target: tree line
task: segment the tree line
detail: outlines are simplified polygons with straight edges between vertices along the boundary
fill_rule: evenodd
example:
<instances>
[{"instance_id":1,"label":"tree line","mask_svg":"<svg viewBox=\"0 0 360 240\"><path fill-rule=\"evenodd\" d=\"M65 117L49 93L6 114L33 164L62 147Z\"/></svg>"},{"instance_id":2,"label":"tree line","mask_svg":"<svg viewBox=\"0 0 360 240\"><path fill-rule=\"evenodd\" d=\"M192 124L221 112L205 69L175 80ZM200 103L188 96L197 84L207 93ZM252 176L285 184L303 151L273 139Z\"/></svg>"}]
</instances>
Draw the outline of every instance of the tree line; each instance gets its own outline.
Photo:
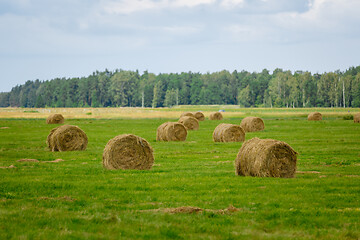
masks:
<instances>
[{"instance_id":1,"label":"tree line","mask_svg":"<svg viewBox=\"0 0 360 240\"><path fill-rule=\"evenodd\" d=\"M261 72L236 71L230 72L225 70L212 73L195 73L191 72L173 73L164 73L156 74L145 71L141 74L137 71L129 71L118 69L114 71L105 70L101 72L97 71L87 77L75 78L59 78L43 81L38 80L28 81L24 84L13 87L11 91L0 93L0 107L132 107L170 107L176 105L187 105L236 104L242 107L354 107L360 107L360 66L350 68L344 72L336 71L323 74L299 71L293 72L276 69L271 73L266 68Z\"/></svg>"}]
</instances>

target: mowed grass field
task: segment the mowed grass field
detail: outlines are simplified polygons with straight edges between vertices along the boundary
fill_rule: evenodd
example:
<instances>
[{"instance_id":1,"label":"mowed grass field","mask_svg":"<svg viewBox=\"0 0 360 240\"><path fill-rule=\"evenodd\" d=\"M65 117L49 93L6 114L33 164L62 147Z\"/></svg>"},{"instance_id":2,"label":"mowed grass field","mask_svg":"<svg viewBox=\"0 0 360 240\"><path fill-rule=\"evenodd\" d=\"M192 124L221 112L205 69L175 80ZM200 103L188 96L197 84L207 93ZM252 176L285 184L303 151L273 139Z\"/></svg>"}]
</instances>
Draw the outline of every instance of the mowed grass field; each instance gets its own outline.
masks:
<instances>
[{"instance_id":1,"label":"mowed grass field","mask_svg":"<svg viewBox=\"0 0 360 240\"><path fill-rule=\"evenodd\" d=\"M149 114L155 110L121 109L102 117L107 109L68 109L68 116L65 109L0 109L0 195L0 239L360 239L360 124L356 124L351 120L343 120L344 116L360 111L356 109L239 109L233 107L210 107L188 107L156 110L156 115ZM235 176L234 161L242 143L213 143L212 134L215 127L222 122L239 124L244 116L262 116L266 126L264 131L246 134L246 140L254 137L275 139L287 142L298 152L297 174L295 178L289 179L245 177ZM102 154L107 141L122 133L131 133L145 138L154 149L155 163L150 171L129 170L107 170L102 167ZM58 125L46 125L45 113L61 111L66 118L65 124L76 125L85 131L89 140L87 151L67 152L49 152L45 142L51 129ZM212 111L225 108L224 119L220 121L200 121L200 130L189 131L186 142L156 142L156 128L165 121L176 121L181 112L205 109L206 117ZM307 113L316 110L324 113L324 120L319 122L306 120ZM194 207L199 208L192 213L181 211L182 207ZM16 162L23 158L40 160L38 162ZM63 162L46 162L62 158ZM120 110L131 114L120 114Z\"/></svg>"}]
</instances>

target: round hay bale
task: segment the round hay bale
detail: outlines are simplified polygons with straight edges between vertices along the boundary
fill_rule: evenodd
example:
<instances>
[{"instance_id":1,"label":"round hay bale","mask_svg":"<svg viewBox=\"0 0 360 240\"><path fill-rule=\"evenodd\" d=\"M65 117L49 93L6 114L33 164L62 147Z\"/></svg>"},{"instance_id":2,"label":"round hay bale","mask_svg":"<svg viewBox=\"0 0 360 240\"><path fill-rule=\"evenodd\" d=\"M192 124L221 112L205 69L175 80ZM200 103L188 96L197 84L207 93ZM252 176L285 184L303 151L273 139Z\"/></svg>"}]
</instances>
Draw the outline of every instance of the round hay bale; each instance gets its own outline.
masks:
<instances>
[{"instance_id":1,"label":"round hay bale","mask_svg":"<svg viewBox=\"0 0 360 240\"><path fill-rule=\"evenodd\" d=\"M186 116L182 117L181 117L178 122L184 125L187 130L195 130L199 129L199 124L198 120L194 117Z\"/></svg>"},{"instance_id":2,"label":"round hay bale","mask_svg":"<svg viewBox=\"0 0 360 240\"><path fill-rule=\"evenodd\" d=\"M186 116L195 117L193 113L191 112L185 112L181 114L180 118Z\"/></svg>"},{"instance_id":3,"label":"round hay bale","mask_svg":"<svg viewBox=\"0 0 360 240\"><path fill-rule=\"evenodd\" d=\"M354 123L360 123L360 113L358 113L353 116Z\"/></svg>"},{"instance_id":4,"label":"round hay bale","mask_svg":"<svg viewBox=\"0 0 360 240\"><path fill-rule=\"evenodd\" d=\"M49 115L46 121L47 124L60 124L64 123L64 117L60 114L51 114L53 115Z\"/></svg>"},{"instance_id":5,"label":"round hay bale","mask_svg":"<svg viewBox=\"0 0 360 240\"><path fill-rule=\"evenodd\" d=\"M187 136L187 130L183 124L176 122L168 122L161 124L157 129L156 140L159 141L185 141Z\"/></svg>"},{"instance_id":6,"label":"round hay bale","mask_svg":"<svg viewBox=\"0 0 360 240\"><path fill-rule=\"evenodd\" d=\"M232 124L222 123L221 123L214 129L213 136L213 141L216 142L243 142L245 139L245 132L241 126Z\"/></svg>"},{"instance_id":7,"label":"round hay bale","mask_svg":"<svg viewBox=\"0 0 360 240\"><path fill-rule=\"evenodd\" d=\"M321 121L322 119L322 114L318 112L313 112L309 114L308 117L308 121Z\"/></svg>"},{"instance_id":8,"label":"round hay bale","mask_svg":"<svg viewBox=\"0 0 360 240\"><path fill-rule=\"evenodd\" d=\"M149 143L144 139L135 135L129 134L123 134L117 136L110 140L106 145L104 149L103 156L103 166L108 169L133 169L144 170L151 169L153 165L154 161L153 150Z\"/></svg>"},{"instance_id":9,"label":"round hay bale","mask_svg":"<svg viewBox=\"0 0 360 240\"><path fill-rule=\"evenodd\" d=\"M211 113L209 117L210 119L211 120L222 120L223 118L222 114L219 112L214 112L216 113Z\"/></svg>"},{"instance_id":10,"label":"round hay bale","mask_svg":"<svg viewBox=\"0 0 360 240\"><path fill-rule=\"evenodd\" d=\"M295 176L296 168L297 154L287 143L271 139L265 139L253 138L243 143L235 160L235 175L264 177L274 177L291 178Z\"/></svg>"},{"instance_id":11,"label":"round hay bale","mask_svg":"<svg viewBox=\"0 0 360 240\"><path fill-rule=\"evenodd\" d=\"M80 127L69 125L63 125L56 128L52 129L50 133L47 138L46 142L51 151L78 151L85 150L87 146L88 140L87 136L84 131L79 128Z\"/></svg>"},{"instance_id":12,"label":"round hay bale","mask_svg":"<svg viewBox=\"0 0 360 240\"><path fill-rule=\"evenodd\" d=\"M204 121L205 119L205 117L203 113L198 111L198 112L193 113L194 117L199 121Z\"/></svg>"},{"instance_id":13,"label":"round hay bale","mask_svg":"<svg viewBox=\"0 0 360 240\"><path fill-rule=\"evenodd\" d=\"M257 117L244 117L246 118L242 119L240 126L244 129L245 132L251 132L260 131L264 130L265 127L264 122L261 118Z\"/></svg>"}]
</instances>

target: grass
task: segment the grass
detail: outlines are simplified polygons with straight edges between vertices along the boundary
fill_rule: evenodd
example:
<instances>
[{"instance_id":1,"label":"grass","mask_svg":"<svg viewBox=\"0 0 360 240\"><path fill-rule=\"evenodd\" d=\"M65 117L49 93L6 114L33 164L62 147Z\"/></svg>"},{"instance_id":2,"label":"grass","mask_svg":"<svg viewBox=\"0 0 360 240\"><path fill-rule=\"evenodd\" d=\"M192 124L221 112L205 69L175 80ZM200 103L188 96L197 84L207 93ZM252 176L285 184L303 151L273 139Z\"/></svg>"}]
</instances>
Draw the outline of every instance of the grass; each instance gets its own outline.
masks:
<instances>
[{"instance_id":1,"label":"grass","mask_svg":"<svg viewBox=\"0 0 360 240\"><path fill-rule=\"evenodd\" d=\"M90 118L66 119L66 124L77 125L87 133L89 140L88 150L79 152L48 152L45 142L46 137L54 125L47 125L44 119L0 118L0 166L16 165L16 168L0 169L0 239L216 239L360 239L360 125L341 119L347 112L330 115L320 122L310 122L290 110L281 119L276 111L265 114L266 129L262 132L248 133L246 139L254 137L271 138L288 142L298 153L298 174L292 179L260 178L235 176L233 163L241 143L214 143L211 137L213 129L221 122L239 124L241 118L231 114L222 121L200 121L200 130L189 132L186 142L155 142L156 128L165 121L177 119L145 118L131 119L102 119L92 118L97 113L92 109ZM126 170L112 171L103 169L101 160L104 147L110 138L123 133L132 133L147 139L154 149L155 165L151 171ZM162 209L181 207L190 206L207 209L199 213L165 213ZM225 209L230 206L237 207L239 211L222 214L216 210ZM15 161L23 158L39 159L37 163ZM66 161L57 163L44 163L59 158Z\"/></svg>"}]
</instances>

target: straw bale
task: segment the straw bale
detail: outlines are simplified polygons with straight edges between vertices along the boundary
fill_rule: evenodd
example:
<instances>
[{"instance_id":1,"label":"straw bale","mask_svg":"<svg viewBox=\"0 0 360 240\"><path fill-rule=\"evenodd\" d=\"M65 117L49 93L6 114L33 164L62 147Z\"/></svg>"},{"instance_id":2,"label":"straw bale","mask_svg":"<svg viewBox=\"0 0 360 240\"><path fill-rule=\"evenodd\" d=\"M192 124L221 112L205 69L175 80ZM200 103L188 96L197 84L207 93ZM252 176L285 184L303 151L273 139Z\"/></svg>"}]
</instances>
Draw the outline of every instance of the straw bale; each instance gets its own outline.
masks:
<instances>
[{"instance_id":1,"label":"straw bale","mask_svg":"<svg viewBox=\"0 0 360 240\"><path fill-rule=\"evenodd\" d=\"M157 128L156 140L159 141L185 141L187 136L187 130L183 124L176 122L166 122L162 124Z\"/></svg>"},{"instance_id":2,"label":"straw bale","mask_svg":"<svg viewBox=\"0 0 360 240\"><path fill-rule=\"evenodd\" d=\"M243 142L245 139L245 132L241 126L232 124L222 123L221 123L214 129L213 136L213 141L216 142Z\"/></svg>"},{"instance_id":3,"label":"straw bale","mask_svg":"<svg viewBox=\"0 0 360 240\"><path fill-rule=\"evenodd\" d=\"M223 118L222 114L219 112L214 112L216 113L211 113L209 117L210 119L211 120L222 120Z\"/></svg>"},{"instance_id":4,"label":"straw bale","mask_svg":"<svg viewBox=\"0 0 360 240\"><path fill-rule=\"evenodd\" d=\"M355 123L360 123L360 113L358 113L353 116L354 122Z\"/></svg>"},{"instance_id":5,"label":"straw bale","mask_svg":"<svg viewBox=\"0 0 360 240\"><path fill-rule=\"evenodd\" d=\"M195 117L193 113L191 112L185 112L181 114L180 118L186 116Z\"/></svg>"},{"instance_id":6,"label":"straw bale","mask_svg":"<svg viewBox=\"0 0 360 240\"><path fill-rule=\"evenodd\" d=\"M264 130L265 127L264 122L261 118L257 117L244 117L246 118L242 119L240 126L244 129L245 132L251 132L260 131Z\"/></svg>"},{"instance_id":7,"label":"straw bale","mask_svg":"<svg viewBox=\"0 0 360 240\"><path fill-rule=\"evenodd\" d=\"M318 112L313 112L308 115L308 120L311 121L321 121L322 119L322 114Z\"/></svg>"},{"instance_id":8,"label":"straw bale","mask_svg":"<svg viewBox=\"0 0 360 240\"><path fill-rule=\"evenodd\" d=\"M144 170L151 169L153 165L154 161L153 150L149 143L144 139L135 135L129 134L123 134L117 136L110 140L106 145L104 149L103 156L103 166L106 168L111 170L116 169L133 169Z\"/></svg>"},{"instance_id":9,"label":"straw bale","mask_svg":"<svg viewBox=\"0 0 360 240\"><path fill-rule=\"evenodd\" d=\"M205 119L205 117L203 113L199 111L194 113L193 112L194 117L199 121L204 121Z\"/></svg>"},{"instance_id":10,"label":"straw bale","mask_svg":"<svg viewBox=\"0 0 360 240\"><path fill-rule=\"evenodd\" d=\"M181 117L178 122L184 125L187 130L198 130L199 128L199 124L198 120L194 117L186 116L182 117Z\"/></svg>"},{"instance_id":11,"label":"straw bale","mask_svg":"<svg viewBox=\"0 0 360 240\"><path fill-rule=\"evenodd\" d=\"M56 128L52 129L50 133L47 138L46 142L48 146L51 151L78 151L85 150L87 146L88 142L88 140L87 136L84 131L79 128L79 127L71 125L63 125Z\"/></svg>"},{"instance_id":12,"label":"straw bale","mask_svg":"<svg viewBox=\"0 0 360 240\"><path fill-rule=\"evenodd\" d=\"M53 115L49 115L46 121L47 124L60 124L64 123L64 117L60 114L51 114Z\"/></svg>"},{"instance_id":13,"label":"straw bale","mask_svg":"<svg viewBox=\"0 0 360 240\"><path fill-rule=\"evenodd\" d=\"M264 177L274 177L291 178L295 176L296 169L297 153L286 143L281 141L270 139L265 139L253 138L243 143L235 160L235 175Z\"/></svg>"}]
</instances>

